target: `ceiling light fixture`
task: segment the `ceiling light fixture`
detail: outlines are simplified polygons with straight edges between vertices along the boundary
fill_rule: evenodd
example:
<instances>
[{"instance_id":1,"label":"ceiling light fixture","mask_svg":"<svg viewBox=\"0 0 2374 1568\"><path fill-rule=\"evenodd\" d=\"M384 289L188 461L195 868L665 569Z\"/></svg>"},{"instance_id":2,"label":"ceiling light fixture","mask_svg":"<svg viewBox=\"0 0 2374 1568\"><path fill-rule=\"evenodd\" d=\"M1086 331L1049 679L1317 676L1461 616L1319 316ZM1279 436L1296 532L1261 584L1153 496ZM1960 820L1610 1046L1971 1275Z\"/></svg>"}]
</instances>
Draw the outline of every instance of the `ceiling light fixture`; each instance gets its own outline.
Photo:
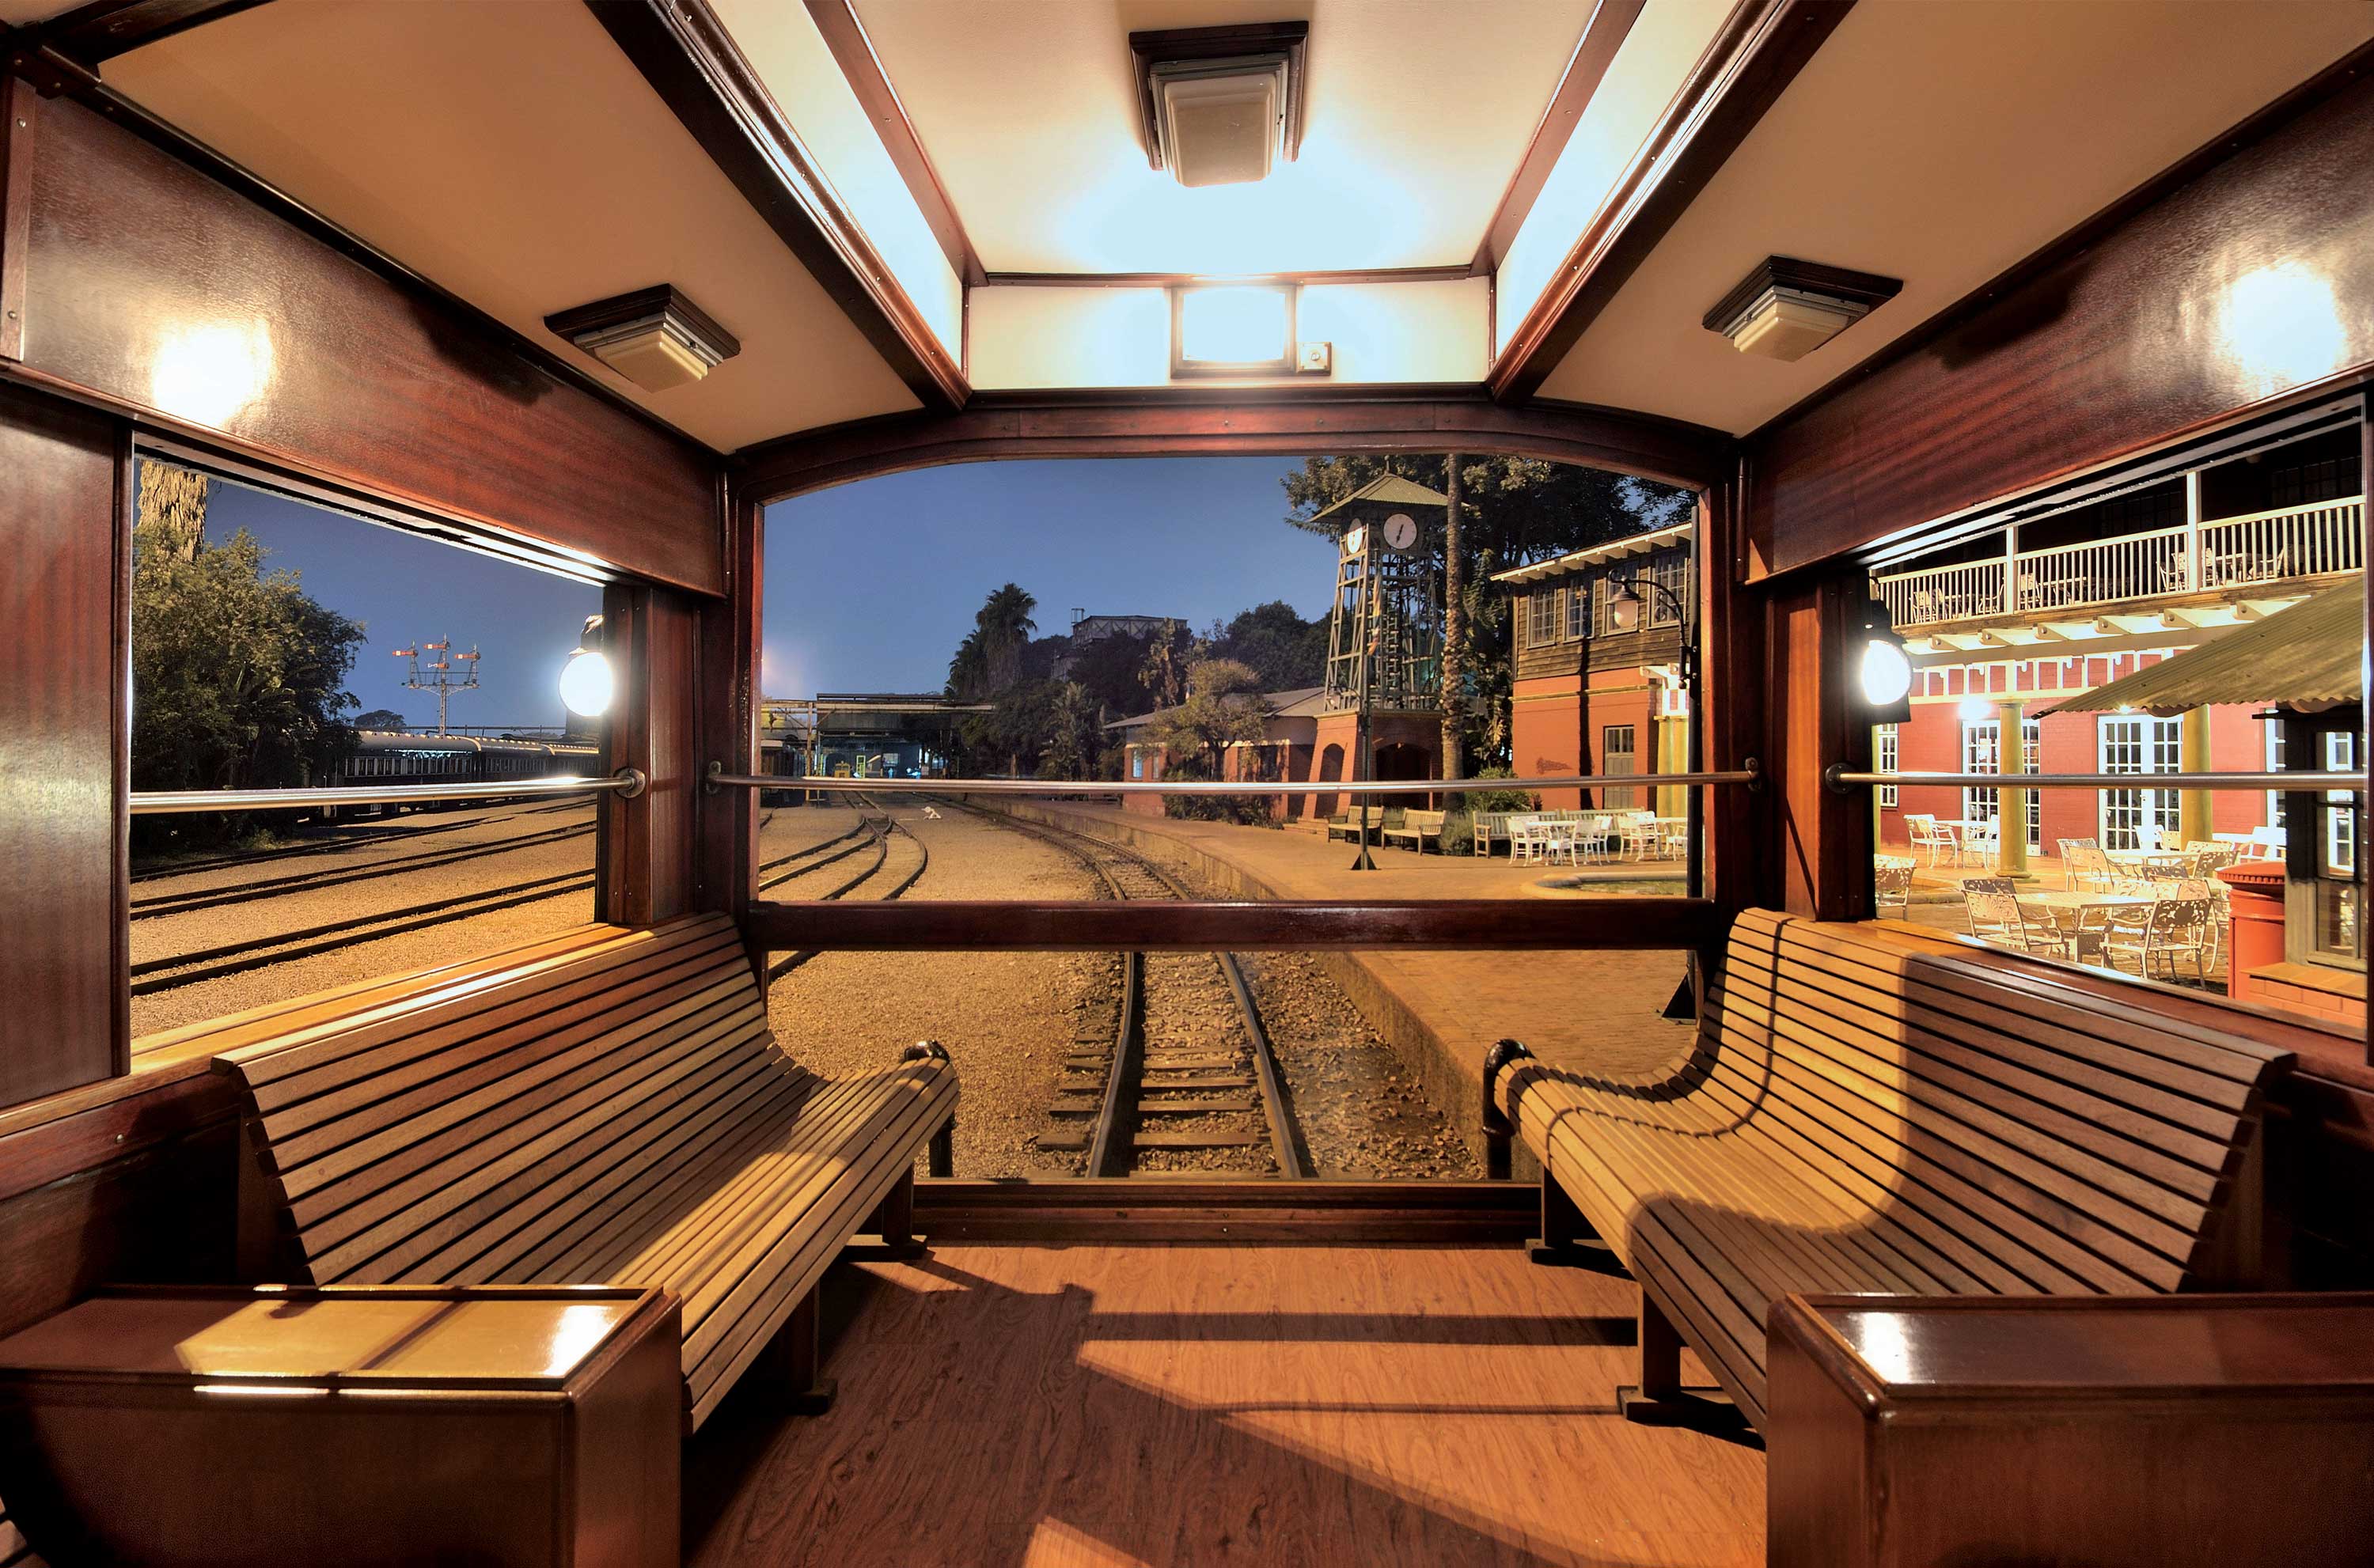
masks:
<instances>
[{"instance_id":1,"label":"ceiling light fixture","mask_svg":"<svg viewBox=\"0 0 2374 1568\"><path fill-rule=\"evenodd\" d=\"M658 392L701 380L718 364L739 354L739 342L671 285L661 285L562 311L545 318L545 326L646 391Z\"/></svg>"},{"instance_id":2,"label":"ceiling light fixture","mask_svg":"<svg viewBox=\"0 0 2374 1568\"><path fill-rule=\"evenodd\" d=\"M1172 375L1177 376L1281 376L1293 373L1295 361L1295 290L1288 285L1224 285L1174 287L1173 291Z\"/></svg>"},{"instance_id":3,"label":"ceiling light fixture","mask_svg":"<svg viewBox=\"0 0 2374 1568\"><path fill-rule=\"evenodd\" d=\"M1726 337L1741 351L1791 363L1816 350L1901 290L1900 280L1777 256L1767 258L1703 317L1703 326Z\"/></svg>"},{"instance_id":4,"label":"ceiling light fixture","mask_svg":"<svg viewBox=\"0 0 2374 1568\"><path fill-rule=\"evenodd\" d=\"M1301 137L1304 65L1309 23L1290 22L1134 32L1129 35L1146 150L1153 169L1168 169L1181 185L1193 188L1257 181L1269 174L1275 161L1293 161Z\"/></svg>"}]
</instances>

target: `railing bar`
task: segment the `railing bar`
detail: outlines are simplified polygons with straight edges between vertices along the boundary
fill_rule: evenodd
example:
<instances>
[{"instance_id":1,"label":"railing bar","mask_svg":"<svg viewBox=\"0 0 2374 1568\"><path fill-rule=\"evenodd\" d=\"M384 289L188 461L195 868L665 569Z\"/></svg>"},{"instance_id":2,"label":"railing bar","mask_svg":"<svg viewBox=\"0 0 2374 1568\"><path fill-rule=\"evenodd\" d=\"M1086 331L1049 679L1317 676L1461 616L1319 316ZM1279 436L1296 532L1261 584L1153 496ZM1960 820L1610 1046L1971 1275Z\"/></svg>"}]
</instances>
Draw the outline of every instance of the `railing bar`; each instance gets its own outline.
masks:
<instances>
[{"instance_id":1,"label":"railing bar","mask_svg":"<svg viewBox=\"0 0 2374 1568\"><path fill-rule=\"evenodd\" d=\"M608 778L566 777L515 780L507 783L301 789L135 792L130 795L130 812L133 815L296 809L305 807L464 801L492 798L547 797L615 790L629 800L641 794L648 781L642 771L628 767Z\"/></svg>"},{"instance_id":2,"label":"railing bar","mask_svg":"<svg viewBox=\"0 0 2374 1568\"><path fill-rule=\"evenodd\" d=\"M1414 793L1463 793L1581 788L1641 788L1757 784L1762 775L1753 766L1745 769L1660 774L1584 775L1506 778L1297 781L1086 781L996 778L907 779L710 773L703 782L711 786L868 793L1068 795L1161 794L1226 796L1322 795L1379 795Z\"/></svg>"},{"instance_id":3,"label":"railing bar","mask_svg":"<svg viewBox=\"0 0 2374 1568\"><path fill-rule=\"evenodd\" d=\"M2367 791L2369 778L2366 772L2305 772L2098 773L2081 774L1994 773L1858 772L1832 769L1826 777L1836 786L1890 785L2042 788L2121 789L2152 790L2274 790L2278 792L2328 790Z\"/></svg>"}]
</instances>

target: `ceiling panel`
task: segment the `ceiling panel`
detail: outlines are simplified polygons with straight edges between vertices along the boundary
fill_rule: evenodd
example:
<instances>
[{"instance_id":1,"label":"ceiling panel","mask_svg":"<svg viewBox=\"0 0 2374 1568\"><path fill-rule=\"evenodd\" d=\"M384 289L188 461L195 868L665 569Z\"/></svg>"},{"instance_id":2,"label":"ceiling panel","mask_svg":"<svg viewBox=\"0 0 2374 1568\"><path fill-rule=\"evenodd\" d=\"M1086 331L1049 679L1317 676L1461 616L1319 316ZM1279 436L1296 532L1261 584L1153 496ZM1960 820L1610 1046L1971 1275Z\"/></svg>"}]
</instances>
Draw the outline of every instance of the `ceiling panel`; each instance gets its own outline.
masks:
<instances>
[{"instance_id":1,"label":"ceiling panel","mask_svg":"<svg viewBox=\"0 0 2374 1568\"><path fill-rule=\"evenodd\" d=\"M969 6L943 0L857 0L857 11L985 266L993 272L1260 272L1460 265L1469 263L1582 31L1589 0L1249 0L1241 5L1213 0L1011 0ZM1147 165L1125 42L1131 30L1308 18L1310 26L1305 132L1299 158L1258 183L1190 191Z\"/></svg>"},{"instance_id":2,"label":"ceiling panel","mask_svg":"<svg viewBox=\"0 0 2374 1568\"><path fill-rule=\"evenodd\" d=\"M1860 4L1542 387L1542 396L1628 407L1744 433L1764 423L2373 36L2374 6L2349 0L2293 0L2285 4L2152 0L1959 0L1954 5ZM1825 346L1792 365L1740 354L1699 323L1705 311L1771 253L1902 278L1903 293Z\"/></svg>"},{"instance_id":3,"label":"ceiling panel","mask_svg":"<svg viewBox=\"0 0 2374 1568\"><path fill-rule=\"evenodd\" d=\"M102 70L106 81L435 282L559 353L575 354L541 326L547 313L662 282L675 284L743 343L742 352L699 382L653 395L585 358L586 369L681 428L723 451L795 429L916 406L915 400L685 131L582 4L417 0L309 0L248 10L118 58Z\"/></svg>"}]
</instances>

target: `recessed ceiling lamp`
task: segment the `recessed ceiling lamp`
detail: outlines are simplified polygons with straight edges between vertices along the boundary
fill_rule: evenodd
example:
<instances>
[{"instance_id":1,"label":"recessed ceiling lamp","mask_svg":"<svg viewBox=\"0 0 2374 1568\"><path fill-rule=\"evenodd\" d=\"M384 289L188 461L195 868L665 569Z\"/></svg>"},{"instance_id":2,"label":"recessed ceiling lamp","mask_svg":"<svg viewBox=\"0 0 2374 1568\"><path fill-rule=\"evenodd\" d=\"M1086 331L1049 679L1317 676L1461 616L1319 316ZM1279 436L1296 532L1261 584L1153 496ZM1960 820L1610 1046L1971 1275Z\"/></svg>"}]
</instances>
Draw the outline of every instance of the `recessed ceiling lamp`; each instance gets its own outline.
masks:
<instances>
[{"instance_id":1,"label":"recessed ceiling lamp","mask_svg":"<svg viewBox=\"0 0 2374 1568\"><path fill-rule=\"evenodd\" d=\"M1739 351L1792 363L1816 349L1901 290L1902 281L1774 255L1761 263L1703 317L1704 327L1728 337Z\"/></svg>"},{"instance_id":2,"label":"recessed ceiling lamp","mask_svg":"<svg viewBox=\"0 0 2374 1568\"><path fill-rule=\"evenodd\" d=\"M1255 181L1267 176L1275 160L1292 161L1299 148L1308 22L1293 22L1134 32L1129 37L1150 167L1169 170L1181 184L1191 188Z\"/></svg>"},{"instance_id":3,"label":"recessed ceiling lamp","mask_svg":"<svg viewBox=\"0 0 2374 1568\"><path fill-rule=\"evenodd\" d=\"M546 327L646 391L657 392L700 380L718 364L739 353L739 342L671 285L661 285L562 311L544 319Z\"/></svg>"}]
</instances>

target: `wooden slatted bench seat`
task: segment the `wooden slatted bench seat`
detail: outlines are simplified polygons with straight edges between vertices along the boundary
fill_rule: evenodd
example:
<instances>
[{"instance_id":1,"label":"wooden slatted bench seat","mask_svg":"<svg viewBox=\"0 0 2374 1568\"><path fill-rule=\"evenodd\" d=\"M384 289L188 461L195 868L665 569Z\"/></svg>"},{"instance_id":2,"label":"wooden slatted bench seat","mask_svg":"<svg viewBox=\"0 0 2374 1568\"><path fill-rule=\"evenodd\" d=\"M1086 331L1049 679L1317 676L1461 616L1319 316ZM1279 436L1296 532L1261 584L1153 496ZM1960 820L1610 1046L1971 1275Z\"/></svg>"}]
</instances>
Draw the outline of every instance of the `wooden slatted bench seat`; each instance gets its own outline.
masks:
<instances>
[{"instance_id":1,"label":"wooden slatted bench seat","mask_svg":"<svg viewBox=\"0 0 2374 1568\"><path fill-rule=\"evenodd\" d=\"M1545 1066L1506 1041L1487 1059L1485 1097L1496 1163L1520 1137L1542 1163L1545 1242L1555 1247L1595 1233L1640 1285L1641 1398L1656 1402L1678 1392L1680 1342L1686 1340L1752 1423L1764 1423L1766 1311L1788 1293L2067 1294L2156 1293L2220 1283L2254 1284L2262 1098L2290 1057L2198 1016L2164 1014L2027 958L1972 950L1905 926L1830 924L1751 910L1735 922L1692 1056L1663 1082L1618 1084Z\"/></svg>"},{"instance_id":2,"label":"wooden slatted bench seat","mask_svg":"<svg viewBox=\"0 0 2374 1568\"><path fill-rule=\"evenodd\" d=\"M1434 840L1439 850L1440 839L1448 813L1444 811L1405 810L1398 825L1381 830L1380 836L1388 845L1404 840L1413 851L1424 855L1428 840Z\"/></svg>"},{"instance_id":3,"label":"wooden slatted bench seat","mask_svg":"<svg viewBox=\"0 0 2374 1568\"><path fill-rule=\"evenodd\" d=\"M598 1283L664 1286L682 1301L687 1427L702 1423L737 1376L763 1355L800 1389L815 1381L814 1286L837 1253L859 1233L908 1240L915 1158L928 1144L934 1174L946 1174L958 1084L945 1051L913 1046L894 1068L855 1079L823 1080L779 1049L737 929L714 915L641 930L602 927L476 963L246 1017L214 1059L246 1096L240 1252L250 1278L311 1283Z\"/></svg>"}]
</instances>

